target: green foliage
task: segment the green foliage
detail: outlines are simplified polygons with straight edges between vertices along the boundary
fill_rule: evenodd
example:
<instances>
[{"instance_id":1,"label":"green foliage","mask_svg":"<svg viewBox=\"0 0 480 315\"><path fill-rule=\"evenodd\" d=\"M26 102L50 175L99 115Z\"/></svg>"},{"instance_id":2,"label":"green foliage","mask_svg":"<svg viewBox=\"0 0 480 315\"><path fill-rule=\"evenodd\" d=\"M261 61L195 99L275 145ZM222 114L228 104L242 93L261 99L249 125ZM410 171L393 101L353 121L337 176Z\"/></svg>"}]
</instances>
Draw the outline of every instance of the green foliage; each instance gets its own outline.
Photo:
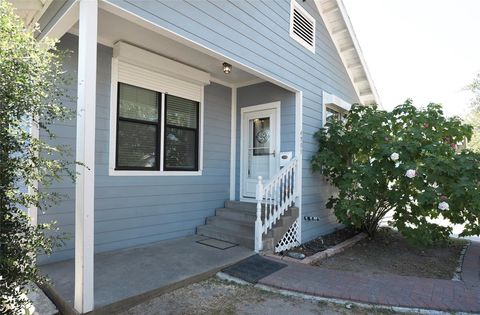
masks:
<instances>
[{"instance_id":1,"label":"green foliage","mask_svg":"<svg viewBox=\"0 0 480 315\"><path fill-rule=\"evenodd\" d=\"M49 205L58 200L59 196L48 193L47 188L54 181L66 175L73 177L64 160L65 149L61 147L53 147L31 135L32 128L39 128L46 137L54 137L47 127L54 121L71 115L61 104L64 92L60 87L65 86L60 56L53 41L37 42L33 36L33 31L26 31L21 20L15 16L10 4L6 1L0 1L0 271L0 313L5 314L23 314L27 305L26 294L28 290L28 284L33 281L40 282L44 280L39 274L35 262L38 254L44 252L48 254L59 241L58 237L47 236L47 231L52 228L52 224L40 224L33 226L26 212L27 208L34 206L40 211L45 211ZM39 190L34 188L36 183L45 189Z\"/></svg>"},{"instance_id":2,"label":"green foliage","mask_svg":"<svg viewBox=\"0 0 480 315\"><path fill-rule=\"evenodd\" d=\"M467 143L468 148L477 152L480 152L480 73L478 73L476 77L471 84L470 84L465 88L473 94L473 96L470 102L471 108L470 112L465 119L465 122L473 126L474 129L472 139Z\"/></svg>"},{"instance_id":3,"label":"green foliage","mask_svg":"<svg viewBox=\"0 0 480 315\"><path fill-rule=\"evenodd\" d=\"M472 136L472 126L462 124L459 118L445 118L439 104L430 104L424 109L416 109L409 100L389 112L372 107L354 105L345 121L331 120L326 125L326 129L319 130L315 135L319 145L319 150L312 158L312 170L321 172L338 190L338 195L330 197L327 206L334 209L335 214L340 222L363 229L370 235L374 235L380 222L388 212L394 210L391 224L409 239L419 244L426 245L447 240L452 228L443 226L431 221L442 217L455 224L465 224L461 236L480 234L479 216L480 212L479 169L480 154L467 150L458 152L456 144Z\"/></svg>"}]
</instances>

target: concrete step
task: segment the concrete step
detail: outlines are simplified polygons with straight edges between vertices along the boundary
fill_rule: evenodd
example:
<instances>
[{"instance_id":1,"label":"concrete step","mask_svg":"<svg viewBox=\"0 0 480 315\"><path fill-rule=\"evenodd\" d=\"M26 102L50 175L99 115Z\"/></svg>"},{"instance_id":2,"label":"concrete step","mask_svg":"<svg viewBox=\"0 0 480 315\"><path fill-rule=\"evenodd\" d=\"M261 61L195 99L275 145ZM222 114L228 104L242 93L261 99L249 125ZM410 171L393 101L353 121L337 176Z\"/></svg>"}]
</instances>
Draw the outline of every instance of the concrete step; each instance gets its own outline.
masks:
<instances>
[{"instance_id":1,"label":"concrete step","mask_svg":"<svg viewBox=\"0 0 480 315\"><path fill-rule=\"evenodd\" d=\"M220 208L216 209L216 216L219 216L228 219L245 222L255 222L256 218L256 213L253 212L236 209L228 208Z\"/></svg>"},{"instance_id":2,"label":"concrete step","mask_svg":"<svg viewBox=\"0 0 480 315\"><path fill-rule=\"evenodd\" d=\"M224 207L226 208L220 208L216 209L216 215L221 216L235 220L249 222L253 220L253 223L256 219L256 209L255 211L236 208L230 208ZM293 210L293 216L298 216L298 207L289 207L283 215L292 215ZM263 220L265 213L262 209L261 214Z\"/></svg>"},{"instance_id":3,"label":"concrete step","mask_svg":"<svg viewBox=\"0 0 480 315\"><path fill-rule=\"evenodd\" d=\"M240 226L244 227L248 229L254 229L255 225L255 220L237 220L217 215L215 216L207 217L206 222L206 224L209 224L221 226L227 226L231 225Z\"/></svg>"},{"instance_id":4,"label":"concrete step","mask_svg":"<svg viewBox=\"0 0 480 315\"><path fill-rule=\"evenodd\" d=\"M250 233L254 233L254 228L256 217L257 216L249 211L247 211L229 208L220 208L216 210L216 216L207 218L207 224L214 224L221 227L230 228L239 232ZM298 216L298 207L290 207L268 233L268 236L272 236L276 241L280 240ZM246 227L242 229L237 229L234 225L240 225Z\"/></svg>"},{"instance_id":5,"label":"concrete step","mask_svg":"<svg viewBox=\"0 0 480 315\"><path fill-rule=\"evenodd\" d=\"M250 235L240 235L233 232L227 229L218 226L212 225L208 225L197 226L197 234L200 235L214 238L237 244L249 248L254 249L254 234ZM273 238L269 237L264 237L263 241L265 249L271 249L273 245Z\"/></svg>"},{"instance_id":6,"label":"concrete step","mask_svg":"<svg viewBox=\"0 0 480 315\"><path fill-rule=\"evenodd\" d=\"M256 202L251 202L233 201L227 200L225 203L225 208L237 209L239 210L250 211L255 213L257 205Z\"/></svg>"},{"instance_id":7,"label":"concrete step","mask_svg":"<svg viewBox=\"0 0 480 315\"><path fill-rule=\"evenodd\" d=\"M219 216L211 216L213 217L208 217L206 221L206 225L216 226L229 231L233 234L238 235L247 236L253 235L255 232L254 228L256 223L253 221L242 221L234 220L226 218Z\"/></svg>"}]
</instances>

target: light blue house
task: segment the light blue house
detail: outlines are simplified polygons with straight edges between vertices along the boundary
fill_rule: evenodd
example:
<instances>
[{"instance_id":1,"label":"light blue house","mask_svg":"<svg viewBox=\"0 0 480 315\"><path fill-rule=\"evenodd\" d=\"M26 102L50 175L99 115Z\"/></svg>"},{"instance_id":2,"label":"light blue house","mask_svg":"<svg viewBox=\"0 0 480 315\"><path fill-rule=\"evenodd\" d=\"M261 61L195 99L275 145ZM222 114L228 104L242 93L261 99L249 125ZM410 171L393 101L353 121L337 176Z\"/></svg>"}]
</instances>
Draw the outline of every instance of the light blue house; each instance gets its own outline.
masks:
<instances>
[{"instance_id":1,"label":"light blue house","mask_svg":"<svg viewBox=\"0 0 480 315\"><path fill-rule=\"evenodd\" d=\"M311 172L309 159L317 149L313 134L322 127L328 115L339 115L353 103L378 103L378 98L344 7L341 0L147 1L123 0L14 0L19 12L28 23L39 22L41 31L37 37L60 37L60 48L72 51L65 68L78 80L70 87L71 95L79 97L77 102L66 103L78 112L75 121L58 124L54 127L58 143L73 146L76 160L84 162L89 168L79 167L78 183L61 182L52 189L69 197L37 220L44 221L57 220L60 230L76 236L42 262L51 262L75 257L79 283L77 295L82 301L78 310L89 311L93 307L89 290L93 284L93 254L190 235L197 233L240 244L258 251L280 251L334 230L338 226L334 216L325 206L326 199L334 192L320 176Z\"/></svg>"}]
</instances>

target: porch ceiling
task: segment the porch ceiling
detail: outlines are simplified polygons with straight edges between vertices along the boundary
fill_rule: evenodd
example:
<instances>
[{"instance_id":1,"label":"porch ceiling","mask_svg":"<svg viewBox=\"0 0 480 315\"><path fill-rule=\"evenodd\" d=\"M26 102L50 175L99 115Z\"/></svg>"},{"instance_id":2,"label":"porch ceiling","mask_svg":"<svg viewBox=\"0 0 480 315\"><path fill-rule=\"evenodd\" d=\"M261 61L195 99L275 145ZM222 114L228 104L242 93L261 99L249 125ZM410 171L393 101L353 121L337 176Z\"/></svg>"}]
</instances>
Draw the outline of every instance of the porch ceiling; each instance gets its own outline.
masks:
<instances>
[{"instance_id":1,"label":"porch ceiling","mask_svg":"<svg viewBox=\"0 0 480 315\"><path fill-rule=\"evenodd\" d=\"M119 40L130 43L141 48L149 50L165 57L207 72L211 74L213 80L219 82L224 82L233 85L247 85L251 83L263 81L257 77L240 69L233 67L232 71L229 75L224 74L222 64L225 60L220 60L205 54L140 26L104 10L100 8L98 18L98 41L102 44L112 47ZM68 31L74 34L78 34L78 22Z\"/></svg>"}]
</instances>

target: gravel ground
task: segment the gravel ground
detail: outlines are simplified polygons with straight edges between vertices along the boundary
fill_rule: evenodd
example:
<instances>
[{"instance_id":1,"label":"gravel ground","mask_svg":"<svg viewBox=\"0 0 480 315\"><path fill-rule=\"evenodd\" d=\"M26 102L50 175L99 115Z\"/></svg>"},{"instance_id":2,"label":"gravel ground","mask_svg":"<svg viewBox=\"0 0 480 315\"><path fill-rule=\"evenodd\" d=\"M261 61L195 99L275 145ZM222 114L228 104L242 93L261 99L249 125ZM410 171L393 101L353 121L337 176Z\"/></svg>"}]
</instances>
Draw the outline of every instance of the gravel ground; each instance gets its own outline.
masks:
<instances>
[{"instance_id":1,"label":"gravel ground","mask_svg":"<svg viewBox=\"0 0 480 315\"><path fill-rule=\"evenodd\" d=\"M293 314L304 315L318 314L327 315L334 315L353 314L357 315L378 314L398 314L394 311L382 309L366 309L353 305L346 306L320 301L310 301L295 297L289 297L274 293L263 291L253 287L235 284L214 278L182 288L158 297L120 313L122 315L134 315L138 314L147 315L151 314L194 315L204 314L213 315L233 315L237 314L260 315L274 314L279 315L289 315Z\"/></svg>"}]
</instances>

